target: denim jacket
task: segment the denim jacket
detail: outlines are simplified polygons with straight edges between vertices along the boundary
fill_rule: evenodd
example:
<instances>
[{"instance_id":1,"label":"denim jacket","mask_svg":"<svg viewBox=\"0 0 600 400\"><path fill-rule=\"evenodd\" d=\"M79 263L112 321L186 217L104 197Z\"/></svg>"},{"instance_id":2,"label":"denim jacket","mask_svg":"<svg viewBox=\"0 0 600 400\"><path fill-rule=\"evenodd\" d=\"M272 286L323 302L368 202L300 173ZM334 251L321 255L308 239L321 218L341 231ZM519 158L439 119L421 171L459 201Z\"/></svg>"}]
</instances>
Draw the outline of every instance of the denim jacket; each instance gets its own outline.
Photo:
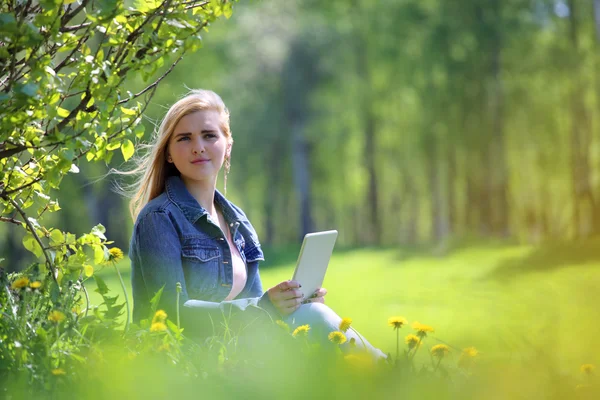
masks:
<instances>
[{"instance_id":1,"label":"denim jacket","mask_svg":"<svg viewBox=\"0 0 600 400\"><path fill-rule=\"evenodd\" d=\"M221 320L223 315L244 314L268 313L277 316L276 311L263 291L258 268L259 261L264 261L264 256L256 233L243 211L230 202L215 190L215 201L221 209L234 241L247 268L247 282L241 293L233 301L224 301L231 290L233 280L232 259L230 248L221 230L188 191L180 177L172 176L167 179L165 191L146 205L138 215L133 231L129 254L132 269L133 311L134 323L150 317L150 299L163 287L159 305L175 321L177 309L177 283L181 282L182 290L179 296L179 305L181 322L188 332L204 335L210 334L217 320Z\"/></svg>"}]
</instances>

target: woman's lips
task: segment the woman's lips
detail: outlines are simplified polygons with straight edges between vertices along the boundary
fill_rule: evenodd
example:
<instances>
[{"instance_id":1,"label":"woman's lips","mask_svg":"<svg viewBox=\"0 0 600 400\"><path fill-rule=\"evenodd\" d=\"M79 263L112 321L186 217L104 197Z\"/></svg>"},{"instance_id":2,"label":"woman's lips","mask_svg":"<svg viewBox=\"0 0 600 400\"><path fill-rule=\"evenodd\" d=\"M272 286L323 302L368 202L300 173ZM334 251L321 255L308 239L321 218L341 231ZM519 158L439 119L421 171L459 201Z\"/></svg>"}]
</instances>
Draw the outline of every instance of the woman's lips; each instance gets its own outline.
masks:
<instances>
[{"instance_id":1,"label":"woman's lips","mask_svg":"<svg viewBox=\"0 0 600 400\"><path fill-rule=\"evenodd\" d=\"M191 162L194 164L204 164L208 162L209 161L211 160L207 159L198 159L200 160L195 160Z\"/></svg>"}]
</instances>

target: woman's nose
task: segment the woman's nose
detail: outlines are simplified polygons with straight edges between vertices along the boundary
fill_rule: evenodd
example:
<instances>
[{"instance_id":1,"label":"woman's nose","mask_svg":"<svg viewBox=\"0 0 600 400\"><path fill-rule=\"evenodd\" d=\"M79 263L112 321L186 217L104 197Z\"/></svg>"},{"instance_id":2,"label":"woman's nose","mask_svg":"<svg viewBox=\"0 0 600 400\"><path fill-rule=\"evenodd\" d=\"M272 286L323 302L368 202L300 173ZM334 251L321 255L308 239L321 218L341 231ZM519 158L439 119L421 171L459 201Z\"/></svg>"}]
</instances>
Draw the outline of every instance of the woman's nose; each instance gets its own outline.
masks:
<instances>
[{"instance_id":1,"label":"woman's nose","mask_svg":"<svg viewBox=\"0 0 600 400\"><path fill-rule=\"evenodd\" d=\"M193 149L193 154L197 154L205 152L204 151L204 145L202 141L197 141L194 146Z\"/></svg>"}]
</instances>

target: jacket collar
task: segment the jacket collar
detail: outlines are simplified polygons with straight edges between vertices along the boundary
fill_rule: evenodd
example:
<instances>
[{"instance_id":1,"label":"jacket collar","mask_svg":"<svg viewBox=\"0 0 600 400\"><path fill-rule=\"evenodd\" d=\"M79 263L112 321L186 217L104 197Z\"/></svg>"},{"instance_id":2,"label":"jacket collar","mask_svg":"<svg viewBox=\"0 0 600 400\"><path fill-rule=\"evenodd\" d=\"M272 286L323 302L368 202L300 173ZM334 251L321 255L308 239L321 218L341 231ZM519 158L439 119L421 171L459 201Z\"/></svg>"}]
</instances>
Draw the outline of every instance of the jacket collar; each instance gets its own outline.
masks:
<instances>
[{"instance_id":1,"label":"jacket collar","mask_svg":"<svg viewBox=\"0 0 600 400\"><path fill-rule=\"evenodd\" d=\"M187 219L193 224L200 218L208 215L207 210L202 207L187 189L182 179L178 176L169 176L165 185L168 198L178 207L179 207ZM220 207L227 223L244 221L243 216L237 212L229 201L217 190L215 190L215 201Z\"/></svg>"}]
</instances>

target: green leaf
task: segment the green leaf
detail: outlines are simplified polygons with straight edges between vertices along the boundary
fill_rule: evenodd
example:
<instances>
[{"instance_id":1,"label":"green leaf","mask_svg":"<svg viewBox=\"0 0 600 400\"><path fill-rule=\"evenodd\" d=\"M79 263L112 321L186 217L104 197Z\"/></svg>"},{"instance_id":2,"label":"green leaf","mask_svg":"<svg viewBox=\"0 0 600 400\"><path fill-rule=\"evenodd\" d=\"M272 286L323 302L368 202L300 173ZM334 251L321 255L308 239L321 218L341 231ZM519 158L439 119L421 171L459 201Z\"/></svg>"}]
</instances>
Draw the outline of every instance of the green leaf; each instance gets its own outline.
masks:
<instances>
[{"instance_id":1,"label":"green leaf","mask_svg":"<svg viewBox=\"0 0 600 400\"><path fill-rule=\"evenodd\" d=\"M126 115L133 116L137 115L137 111L132 109L124 108L126 107L121 107L121 111Z\"/></svg>"},{"instance_id":2,"label":"green leaf","mask_svg":"<svg viewBox=\"0 0 600 400\"><path fill-rule=\"evenodd\" d=\"M51 232L50 237L50 244L54 246L60 244L64 242L64 237L63 233L59 230L55 229Z\"/></svg>"},{"instance_id":3,"label":"green leaf","mask_svg":"<svg viewBox=\"0 0 600 400\"><path fill-rule=\"evenodd\" d=\"M60 116L62 118L67 118L70 113L69 111L63 108L59 107L58 106L57 112L58 116Z\"/></svg>"},{"instance_id":4,"label":"green leaf","mask_svg":"<svg viewBox=\"0 0 600 400\"><path fill-rule=\"evenodd\" d=\"M103 296L110 291L104 280L97 275L93 275L94 279L97 285L97 289L95 289L95 293L96 292Z\"/></svg>"},{"instance_id":5,"label":"green leaf","mask_svg":"<svg viewBox=\"0 0 600 400\"><path fill-rule=\"evenodd\" d=\"M37 256L38 258L43 256L43 251L39 244L31 233L27 233L24 237L22 241L24 247L31 252Z\"/></svg>"},{"instance_id":6,"label":"green leaf","mask_svg":"<svg viewBox=\"0 0 600 400\"><path fill-rule=\"evenodd\" d=\"M121 146L121 151L123 155L125 161L129 160L133 155L135 150L133 144L130 139L126 139Z\"/></svg>"},{"instance_id":7,"label":"green leaf","mask_svg":"<svg viewBox=\"0 0 600 400\"><path fill-rule=\"evenodd\" d=\"M106 238L104 234L106 231L105 227L101 224L97 224L92 230L91 233L92 234L100 238L101 239L106 240Z\"/></svg>"},{"instance_id":8,"label":"green leaf","mask_svg":"<svg viewBox=\"0 0 600 400\"><path fill-rule=\"evenodd\" d=\"M93 245L94 253L94 263L96 264L100 264L107 260L109 256L108 251L107 251L105 246L103 245Z\"/></svg>"},{"instance_id":9,"label":"green leaf","mask_svg":"<svg viewBox=\"0 0 600 400\"><path fill-rule=\"evenodd\" d=\"M117 141L115 141L110 143L106 146L107 151L108 150L111 151L115 150L121 146L121 143Z\"/></svg>"},{"instance_id":10,"label":"green leaf","mask_svg":"<svg viewBox=\"0 0 600 400\"><path fill-rule=\"evenodd\" d=\"M164 284L155 294L150 301L151 309L151 313L150 318L153 318L154 314L156 311L162 295L164 288Z\"/></svg>"}]
</instances>

